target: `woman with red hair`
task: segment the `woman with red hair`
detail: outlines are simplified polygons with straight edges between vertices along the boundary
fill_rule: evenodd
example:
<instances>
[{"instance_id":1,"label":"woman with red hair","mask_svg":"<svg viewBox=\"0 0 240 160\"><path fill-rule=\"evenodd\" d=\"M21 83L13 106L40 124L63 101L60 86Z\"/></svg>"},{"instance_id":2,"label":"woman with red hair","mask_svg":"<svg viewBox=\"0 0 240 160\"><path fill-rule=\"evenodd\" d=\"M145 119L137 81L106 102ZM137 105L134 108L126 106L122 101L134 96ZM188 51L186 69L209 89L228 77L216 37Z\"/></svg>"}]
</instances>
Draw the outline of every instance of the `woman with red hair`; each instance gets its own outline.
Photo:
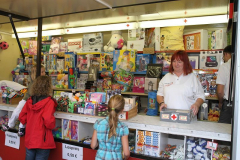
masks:
<instances>
[{"instance_id":1,"label":"woman with red hair","mask_svg":"<svg viewBox=\"0 0 240 160\"><path fill-rule=\"evenodd\" d=\"M185 51L176 51L173 55L171 59L171 63L169 69L169 73L164 76L161 80L159 84L159 86L157 94L157 100L160 106L160 110L165 107L170 108L168 109L192 110L195 116L198 112L199 108L203 102L204 102L205 98L204 92L199 80L197 78L192 72L193 71L187 54Z\"/></svg>"}]
</instances>

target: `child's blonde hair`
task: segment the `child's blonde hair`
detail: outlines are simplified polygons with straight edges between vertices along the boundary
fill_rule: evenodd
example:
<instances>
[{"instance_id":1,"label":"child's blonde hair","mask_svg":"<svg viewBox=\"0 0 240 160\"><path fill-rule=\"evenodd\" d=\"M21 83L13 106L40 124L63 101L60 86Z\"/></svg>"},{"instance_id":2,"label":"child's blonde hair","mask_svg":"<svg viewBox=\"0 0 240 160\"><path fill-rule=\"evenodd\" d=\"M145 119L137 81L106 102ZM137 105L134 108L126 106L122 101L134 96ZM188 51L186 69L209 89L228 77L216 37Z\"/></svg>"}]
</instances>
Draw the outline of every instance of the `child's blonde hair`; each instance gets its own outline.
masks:
<instances>
[{"instance_id":1,"label":"child's blonde hair","mask_svg":"<svg viewBox=\"0 0 240 160\"><path fill-rule=\"evenodd\" d=\"M52 91L52 87L51 78L48 76L40 76L36 78L33 82L33 84L30 90L30 95L33 96L49 96Z\"/></svg>"},{"instance_id":2,"label":"child's blonde hair","mask_svg":"<svg viewBox=\"0 0 240 160\"><path fill-rule=\"evenodd\" d=\"M35 65L33 65L32 69L31 67L30 77L32 81L36 79L37 67L36 63ZM46 69L44 67L41 63L41 69L44 69L42 68Z\"/></svg>"},{"instance_id":3,"label":"child's blonde hair","mask_svg":"<svg viewBox=\"0 0 240 160\"><path fill-rule=\"evenodd\" d=\"M118 117L119 113L121 113L122 112L124 108L125 102L124 98L120 95L116 95L112 97L111 97L108 103L109 120L109 129L110 127L108 135L109 140L112 136L116 136L117 134L116 135L116 130L118 122Z\"/></svg>"}]
</instances>

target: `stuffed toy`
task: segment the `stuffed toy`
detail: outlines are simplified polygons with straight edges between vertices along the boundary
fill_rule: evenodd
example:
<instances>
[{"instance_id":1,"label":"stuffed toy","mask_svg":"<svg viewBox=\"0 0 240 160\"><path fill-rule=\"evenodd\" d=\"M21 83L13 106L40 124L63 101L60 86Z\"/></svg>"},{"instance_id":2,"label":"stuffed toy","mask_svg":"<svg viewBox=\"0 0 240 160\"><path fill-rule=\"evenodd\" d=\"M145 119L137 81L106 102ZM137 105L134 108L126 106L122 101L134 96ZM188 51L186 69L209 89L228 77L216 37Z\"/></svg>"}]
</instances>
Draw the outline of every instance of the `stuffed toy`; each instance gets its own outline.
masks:
<instances>
[{"instance_id":1,"label":"stuffed toy","mask_svg":"<svg viewBox=\"0 0 240 160\"><path fill-rule=\"evenodd\" d=\"M121 31L112 31L112 35L108 43L106 43L108 44L104 46L104 51L107 52L111 52L115 50L115 49L119 49L126 50L127 48L125 44L124 39L123 39Z\"/></svg>"},{"instance_id":2,"label":"stuffed toy","mask_svg":"<svg viewBox=\"0 0 240 160\"><path fill-rule=\"evenodd\" d=\"M16 66L11 73L14 75L16 71L24 70L25 66L22 64L20 64Z\"/></svg>"}]
</instances>

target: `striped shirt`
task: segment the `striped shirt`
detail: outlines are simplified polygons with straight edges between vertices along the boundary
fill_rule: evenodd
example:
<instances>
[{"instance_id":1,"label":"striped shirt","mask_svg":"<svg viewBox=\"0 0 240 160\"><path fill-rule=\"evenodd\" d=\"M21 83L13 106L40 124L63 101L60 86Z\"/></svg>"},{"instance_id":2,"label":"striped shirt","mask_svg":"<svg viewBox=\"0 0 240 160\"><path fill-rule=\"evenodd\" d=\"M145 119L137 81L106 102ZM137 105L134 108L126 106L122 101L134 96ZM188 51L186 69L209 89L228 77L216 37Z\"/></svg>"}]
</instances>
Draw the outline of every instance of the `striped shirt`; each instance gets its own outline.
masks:
<instances>
[{"instance_id":1,"label":"striped shirt","mask_svg":"<svg viewBox=\"0 0 240 160\"><path fill-rule=\"evenodd\" d=\"M94 125L94 128L97 132L97 137L99 145L99 148L96 155L95 160L122 160L122 142L121 140L122 136L125 136L129 134L129 132L128 128L123 122L119 121L118 120L118 125L116 129L117 136L113 136L109 139L108 140L109 125L109 121L108 123L109 117L104 118L106 119L97 120Z\"/></svg>"}]
</instances>

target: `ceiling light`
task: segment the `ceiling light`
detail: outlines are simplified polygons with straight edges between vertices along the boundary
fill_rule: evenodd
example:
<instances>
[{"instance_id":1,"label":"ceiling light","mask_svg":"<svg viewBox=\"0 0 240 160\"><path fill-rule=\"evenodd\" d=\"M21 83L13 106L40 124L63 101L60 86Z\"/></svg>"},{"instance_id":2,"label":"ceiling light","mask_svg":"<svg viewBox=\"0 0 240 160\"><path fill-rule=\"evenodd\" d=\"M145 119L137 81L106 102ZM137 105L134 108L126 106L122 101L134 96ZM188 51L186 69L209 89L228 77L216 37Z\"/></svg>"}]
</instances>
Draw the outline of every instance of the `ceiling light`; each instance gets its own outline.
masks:
<instances>
[{"instance_id":1,"label":"ceiling light","mask_svg":"<svg viewBox=\"0 0 240 160\"><path fill-rule=\"evenodd\" d=\"M42 31L42 36L47 36L60 35L64 34L64 30L63 29L59 29L57 30L52 30ZM18 37L20 38L24 38L37 37L38 33L36 32L28 32L24 33L18 33ZM12 38L15 38L15 34L12 34Z\"/></svg>"},{"instance_id":2,"label":"ceiling light","mask_svg":"<svg viewBox=\"0 0 240 160\"><path fill-rule=\"evenodd\" d=\"M134 23L123 23L115 24L103 25L91 26L85 27L73 28L69 28L65 29L65 33L68 34L82 33L97 32L108 31L121 30L136 29L137 23L133 22Z\"/></svg>"},{"instance_id":3,"label":"ceiling light","mask_svg":"<svg viewBox=\"0 0 240 160\"><path fill-rule=\"evenodd\" d=\"M111 9L112 9L112 6L102 0L95 0L98 2L106 6Z\"/></svg>"},{"instance_id":4,"label":"ceiling light","mask_svg":"<svg viewBox=\"0 0 240 160\"><path fill-rule=\"evenodd\" d=\"M172 19L164 20L148 21L144 21L140 22L140 23L139 27L142 28L162 27L177 26L195 25L213 24L220 23L227 23L228 21L227 15L219 15L215 16L210 16L198 17L188 18Z\"/></svg>"}]
</instances>

